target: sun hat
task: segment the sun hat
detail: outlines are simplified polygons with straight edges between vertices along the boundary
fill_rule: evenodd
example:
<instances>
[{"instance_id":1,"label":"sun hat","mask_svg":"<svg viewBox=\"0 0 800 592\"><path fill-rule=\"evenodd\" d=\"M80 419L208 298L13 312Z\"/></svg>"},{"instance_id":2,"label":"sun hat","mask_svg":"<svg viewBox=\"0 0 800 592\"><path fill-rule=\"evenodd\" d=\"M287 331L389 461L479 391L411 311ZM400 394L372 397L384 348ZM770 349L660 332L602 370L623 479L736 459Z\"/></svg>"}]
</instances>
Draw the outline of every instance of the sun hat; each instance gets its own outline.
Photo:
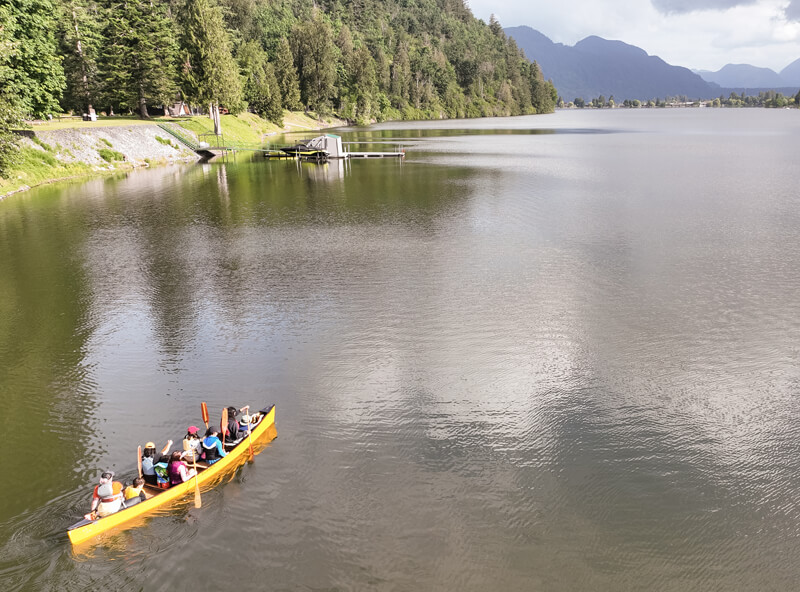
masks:
<instances>
[{"instance_id":1,"label":"sun hat","mask_svg":"<svg viewBox=\"0 0 800 592\"><path fill-rule=\"evenodd\" d=\"M113 479L114 475L114 471L104 471L101 475L101 479Z\"/></svg>"},{"instance_id":2,"label":"sun hat","mask_svg":"<svg viewBox=\"0 0 800 592\"><path fill-rule=\"evenodd\" d=\"M148 442L145 444L145 448L155 448L155 444L152 442Z\"/></svg>"},{"instance_id":3,"label":"sun hat","mask_svg":"<svg viewBox=\"0 0 800 592\"><path fill-rule=\"evenodd\" d=\"M191 434L196 434L198 431L198 427L196 426L190 426L187 431Z\"/></svg>"},{"instance_id":4,"label":"sun hat","mask_svg":"<svg viewBox=\"0 0 800 592\"><path fill-rule=\"evenodd\" d=\"M248 414L244 414L240 419L240 422L245 424L249 424L251 419L249 415Z\"/></svg>"}]
</instances>

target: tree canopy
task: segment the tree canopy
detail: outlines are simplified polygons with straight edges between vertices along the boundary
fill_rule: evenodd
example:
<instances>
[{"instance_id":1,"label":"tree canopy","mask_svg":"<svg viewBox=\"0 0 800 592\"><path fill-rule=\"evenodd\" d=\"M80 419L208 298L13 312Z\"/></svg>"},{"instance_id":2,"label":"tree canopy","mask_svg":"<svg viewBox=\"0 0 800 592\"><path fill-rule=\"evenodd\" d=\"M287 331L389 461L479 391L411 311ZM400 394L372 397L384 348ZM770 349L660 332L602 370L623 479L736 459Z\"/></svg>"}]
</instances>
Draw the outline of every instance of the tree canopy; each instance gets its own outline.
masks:
<instances>
[{"instance_id":1,"label":"tree canopy","mask_svg":"<svg viewBox=\"0 0 800 592\"><path fill-rule=\"evenodd\" d=\"M257 0L169 0L161 4L145 0L5 0L0 15L4 29L0 38L14 41L0 61L7 93L19 97L15 104L24 115L38 117L64 110L84 111L93 107L137 112L145 118L149 109L180 99L202 108L213 102L234 113L247 108L277 122L283 109L303 108L321 113L335 112L355 121L513 115L553 111L557 95L551 83L544 80L536 63L528 60L493 16L488 25L474 17L463 0Z\"/></svg>"}]
</instances>

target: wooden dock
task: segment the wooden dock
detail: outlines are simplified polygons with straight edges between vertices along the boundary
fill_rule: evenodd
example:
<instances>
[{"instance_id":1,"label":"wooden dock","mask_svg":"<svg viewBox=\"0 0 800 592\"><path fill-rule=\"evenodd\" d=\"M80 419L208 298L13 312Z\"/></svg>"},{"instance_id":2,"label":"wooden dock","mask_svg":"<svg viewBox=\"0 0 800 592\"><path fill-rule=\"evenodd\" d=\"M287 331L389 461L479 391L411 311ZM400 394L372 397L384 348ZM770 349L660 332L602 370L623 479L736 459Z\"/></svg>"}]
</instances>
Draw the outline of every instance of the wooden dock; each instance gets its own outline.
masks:
<instances>
[{"instance_id":1,"label":"wooden dock","mask_svg":"<svg viewBox=\"0 0 800 592\"><path fill-rule=\"evenodd\" d=\"M382 158L397 157L401 158L405 156L405 151L396 151L394 152L347 152L346 154L348 158Z\"/></svg>"}]
</instances>

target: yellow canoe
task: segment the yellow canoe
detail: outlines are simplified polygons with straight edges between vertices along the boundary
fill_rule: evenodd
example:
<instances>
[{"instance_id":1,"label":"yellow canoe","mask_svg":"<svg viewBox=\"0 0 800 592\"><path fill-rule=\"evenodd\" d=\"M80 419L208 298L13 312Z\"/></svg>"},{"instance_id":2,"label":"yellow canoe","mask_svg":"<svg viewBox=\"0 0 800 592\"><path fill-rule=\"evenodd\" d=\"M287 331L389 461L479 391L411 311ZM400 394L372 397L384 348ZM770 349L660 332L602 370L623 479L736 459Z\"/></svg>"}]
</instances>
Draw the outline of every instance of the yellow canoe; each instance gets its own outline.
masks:
<instances>
[{"instance_id":1,"label":"yellow canoe","mask_svg":"<svg viewBox=\"0 0 800 592\"><path fill-rule=\"evenodd\" d=\"M83 520L68 528L68 535L72 545L77 545L156 509L172 501L182 499L195 493L195 478L183 483L157 492L153 496L137 504L96 520ZM213 486L229 475L249 458L249 439L245 437L220 460L206 468L199 468L197 480L200 485ZM261 451L264 445L276 437L275 422L275 405L253 414L254 422L251 426L251 437L255 454Z\"/></svg>"}]
</instances>

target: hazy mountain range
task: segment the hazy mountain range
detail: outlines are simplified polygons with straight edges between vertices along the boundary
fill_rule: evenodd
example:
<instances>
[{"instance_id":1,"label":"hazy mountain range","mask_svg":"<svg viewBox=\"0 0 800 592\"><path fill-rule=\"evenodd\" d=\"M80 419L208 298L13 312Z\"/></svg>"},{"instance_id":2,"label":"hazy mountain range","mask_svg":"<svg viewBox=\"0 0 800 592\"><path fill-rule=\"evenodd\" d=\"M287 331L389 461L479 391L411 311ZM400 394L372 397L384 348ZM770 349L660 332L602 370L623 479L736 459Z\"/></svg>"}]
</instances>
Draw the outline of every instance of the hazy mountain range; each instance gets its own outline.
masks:
<instances>
[{"instance_id":1,"label":"hazy mountain range","mask_svg":"<svg viewBox=\"0 0 800 592\"><path fill-rule=\"evenodd\" d=\"M691 99L707 99L736 92L770 89L794 95L800 87L800 58L783 69L780 74L768 69L745 65L728 65L717 72L692 71L687 68L668 64L658 57L648 55L643 49L618 41L613 41L591 36L571 46L554 42L538 31L526 26L505 28L506 34L512 37L529 58L537 61L547 79L552 80L560 96L567 102L579 97L587 100L603 95L607 98L613 95L616 101L684 95Z\"/></svg>"},{"instance_id":2,"label":"hazy mountain range","mask_svg":"<svg viewBox=\"0 0 800 592\"><path fill-rule=\"evenodd\" d=\"M714 72L703 70L695 70L696 73L709 82L715 83L723 87L772 88L795 86L800 86L800 58L789 65L778 73L771 69L757 67L746 64L728 64L718 71Z\"/></svg>"}]
</instances>

